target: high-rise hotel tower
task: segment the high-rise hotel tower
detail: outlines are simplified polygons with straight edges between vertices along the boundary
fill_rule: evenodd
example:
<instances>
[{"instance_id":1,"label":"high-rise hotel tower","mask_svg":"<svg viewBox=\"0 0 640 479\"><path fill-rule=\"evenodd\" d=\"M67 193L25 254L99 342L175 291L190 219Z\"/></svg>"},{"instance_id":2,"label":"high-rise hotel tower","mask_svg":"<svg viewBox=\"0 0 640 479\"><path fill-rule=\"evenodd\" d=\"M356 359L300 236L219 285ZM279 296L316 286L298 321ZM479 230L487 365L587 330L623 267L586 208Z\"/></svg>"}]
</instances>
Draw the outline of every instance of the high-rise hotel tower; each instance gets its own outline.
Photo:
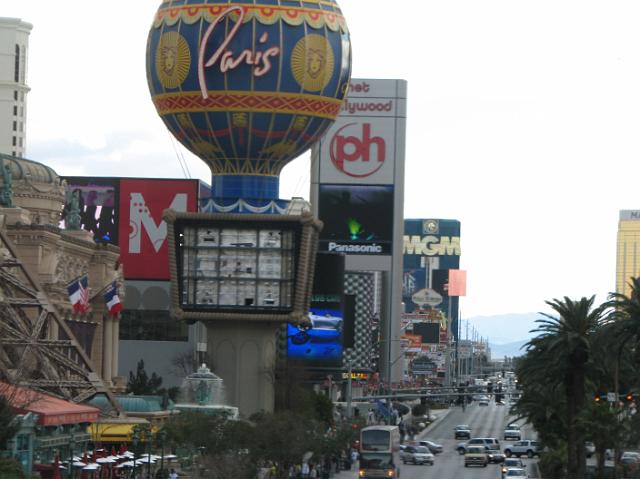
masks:
<instances>
[{"instance_id":1,"label":"high-rise hotel tower","mask_svg":"<svg viewBox=\"0 0 640 479\"><path fill-rule=\"evenodd\" d=\"M25 157L26 151L26 99L29 88L26 83L28 43L32 25L16 18L0 18L0 153L18 157Z\"/></svg>"},{"instance_id":2,"label":"high-rise hotel tower","mask_svg":"<svg viewBox=\"0 0 640 479\"><path fill-rule=\"evenodd\" d=\"M617 244L616 279L616 292L621 293L628 296L630 290L629 283L631 277L636 277L640 275L640 210L620 210Z\"/></svg>"}]
</instances>

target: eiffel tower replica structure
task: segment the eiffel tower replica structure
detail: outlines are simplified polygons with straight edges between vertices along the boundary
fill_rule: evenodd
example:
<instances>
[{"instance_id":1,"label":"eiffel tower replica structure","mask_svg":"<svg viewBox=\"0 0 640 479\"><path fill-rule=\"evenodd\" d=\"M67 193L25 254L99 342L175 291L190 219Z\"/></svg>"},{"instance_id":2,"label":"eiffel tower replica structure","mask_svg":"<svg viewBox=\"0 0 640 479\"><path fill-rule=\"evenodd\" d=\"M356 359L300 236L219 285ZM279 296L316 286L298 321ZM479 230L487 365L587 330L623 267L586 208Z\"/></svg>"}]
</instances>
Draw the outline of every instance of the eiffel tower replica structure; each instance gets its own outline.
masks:
<instances>
[{"instance_id":1,"label":"eiffel tower replica structure","mask_svg":"<svg viewBox=\"0 0 640 479\"><path fill-rule=\"evenodd\" d=\"M95 370L91 361L34 276L22 262L14 245L0 224L0 380L77 403L83 402L99 394L105 394L112 408L102 412L111 415L120 415L122 410L111 391L107 388ZM57 338L50 337L52 331L58 331Z\"/></svg>"}]
</instances>

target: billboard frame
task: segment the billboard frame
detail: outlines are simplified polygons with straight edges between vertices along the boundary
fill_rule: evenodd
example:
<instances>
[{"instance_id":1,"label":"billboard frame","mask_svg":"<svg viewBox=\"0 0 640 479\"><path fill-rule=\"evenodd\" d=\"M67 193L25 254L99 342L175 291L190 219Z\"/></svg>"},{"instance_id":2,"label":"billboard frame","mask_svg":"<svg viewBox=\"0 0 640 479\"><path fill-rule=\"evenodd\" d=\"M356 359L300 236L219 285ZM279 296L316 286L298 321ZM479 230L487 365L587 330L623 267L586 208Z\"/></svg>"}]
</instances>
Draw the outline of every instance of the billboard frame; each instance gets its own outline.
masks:
<instances>
[{"instance_id":1,"label":"billboard frame","mask_svg":"<svg viewBox=\"0 0 640 479\"><path fill-rule=\"evenodd\" d=\"M163 219L167 224L167 237L170 241L169 256L169 265L172 288L170 298L170 314L175 319L191 321L254 321L282 323L286 322L298 325L310 325L308 314L312 289L316 255L318 247L318 235L323 223L316 219L308 212L304 212L300 215L270 215L248 214L206 213L184 213L166 209L163 213ZM177 252L179 238L175 235L181 224L199 224L206 223L226 225L234 224L241 225L249 225L253 223L271 223L275 226L282 225L290 229L299 228L300 233L295 262L295 275L289 312L240 311L231 307L195 311L183 308L178 287L180 282Z\"/></svg>"}]
</instances>

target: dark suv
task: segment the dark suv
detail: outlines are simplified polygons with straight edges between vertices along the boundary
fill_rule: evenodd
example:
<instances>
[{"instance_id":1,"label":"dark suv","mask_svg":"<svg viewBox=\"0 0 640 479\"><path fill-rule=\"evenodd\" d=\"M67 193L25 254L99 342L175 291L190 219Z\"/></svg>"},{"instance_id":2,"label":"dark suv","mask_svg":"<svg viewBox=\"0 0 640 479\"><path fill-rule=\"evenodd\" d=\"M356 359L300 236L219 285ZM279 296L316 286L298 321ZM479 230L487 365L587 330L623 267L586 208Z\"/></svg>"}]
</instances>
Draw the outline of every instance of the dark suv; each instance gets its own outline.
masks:
<instances>
[{"instance_id":1,"label":"dark suv","mask_svg":"<svg viewBox=\"0 0 640 479\"><path fill-rule=\"evenodd\" d=\"M471 437L471 430L469 426L467 425L459 425L454 428L454 438L457 439L470 439Z\"/></svg>"}]
</instances>

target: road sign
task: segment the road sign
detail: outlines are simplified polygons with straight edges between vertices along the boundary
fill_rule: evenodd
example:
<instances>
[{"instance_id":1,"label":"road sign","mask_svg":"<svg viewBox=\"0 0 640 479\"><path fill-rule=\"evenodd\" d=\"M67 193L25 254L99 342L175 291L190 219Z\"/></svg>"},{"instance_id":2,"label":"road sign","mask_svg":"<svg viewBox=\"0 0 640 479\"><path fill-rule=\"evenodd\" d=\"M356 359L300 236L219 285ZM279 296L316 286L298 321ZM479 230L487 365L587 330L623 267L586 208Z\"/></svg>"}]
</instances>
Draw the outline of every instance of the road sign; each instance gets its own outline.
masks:
<instances>
[{"instance_id":1,"label":"road sign","mask_svg":"<svg viewBox=\"0 0 640 479\"><path fill-rule=\"evenodd\" d=\"M617 398L616 397L616 393L614 392L608 392L607 395L607 401L611 403L612 403L616 402Z\"/></svg>"}]
</instances>

